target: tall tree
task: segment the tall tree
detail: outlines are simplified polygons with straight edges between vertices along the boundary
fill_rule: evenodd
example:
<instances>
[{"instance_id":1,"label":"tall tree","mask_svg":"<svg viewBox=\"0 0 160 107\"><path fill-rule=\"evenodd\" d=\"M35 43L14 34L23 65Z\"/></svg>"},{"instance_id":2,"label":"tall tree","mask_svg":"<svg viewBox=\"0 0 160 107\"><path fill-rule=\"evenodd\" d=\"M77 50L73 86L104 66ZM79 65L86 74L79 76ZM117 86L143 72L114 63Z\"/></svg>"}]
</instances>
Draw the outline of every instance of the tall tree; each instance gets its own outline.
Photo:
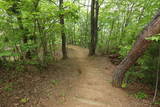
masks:
<instances>
[{"instance_id":1,"label":"tall tree","mask_svg":"<svg viewBox=\"0 0 160 107\"><path fill-rule=\"evenodd\" d=\"M112 85L113 83L113 86L117 87L121 87L121 85L123 81L125 74L130 67L134 64L135 64L135 63L140 56L142 56L146 49L148 48L152 41L150 40L145 39L149 37L155 36L155 35L160 33L160 12L158 12L154 19L151 21L149 25L144 28L144 29L140 34L138 39L133 47L126 58L120 63L115 71L113 78Z\"/></svg>"},{"instance_id":2,"label":"tall tree","mask_svg":"<svg viewBox=\"0 0 160 107\"><path fill-rule=\"evenodd\" d=\"M67 54L66 44L66 40L65 29L64 18L63 9L64 11L63 6L63 0L59 0L59 6L60 14L59 19L60 17L61 32L62 43L62 47L63 59L66 59L68 57Z\"/></svg>"},{"instance_id":3,"label":"tall tree","mask_svg":"<svg viewBox=\"0 0 160 107\"><path fill-rule=\"evenodd\" d=\"M89 50L89 55L91 56L95 55L96 47L98 39L98 23L99 9L99 0L92 0L91 5L91 38Z\"/></svg>"},{"instance_id":4,"label":"tall tree","mask_svg":"<svg viewBox=\"0 0 160 107\"><path fill-rule=\"evenodd\" d=\"M27 38L28 29L24 27L23 22L21 10L21 6L20 6L22 1L20 0L16 1L18 2L14 1L13 2L13 3L11 7L10 7L8 11L11 11L15 16L16 14L17 20L17 21L19 28L23 34L22 33L23 39L22 37L23 44L27 44L28 42L28 36ZM30 53L31 55L30 51L27 51L24 55L24 57L22 57L27 59L31 57Z\"/></svg>"}]
</instances>

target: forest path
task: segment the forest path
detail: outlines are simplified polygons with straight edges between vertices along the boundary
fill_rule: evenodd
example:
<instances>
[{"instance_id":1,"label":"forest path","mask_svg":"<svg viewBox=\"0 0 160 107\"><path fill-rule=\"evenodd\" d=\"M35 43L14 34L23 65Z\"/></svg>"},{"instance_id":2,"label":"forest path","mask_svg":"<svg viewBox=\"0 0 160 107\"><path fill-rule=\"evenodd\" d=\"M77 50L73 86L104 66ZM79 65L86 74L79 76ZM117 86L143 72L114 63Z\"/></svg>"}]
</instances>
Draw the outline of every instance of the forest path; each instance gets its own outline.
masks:
<instances>
[{"instance_id":1,"label":"forest path","mask_svg":"<svg viewBox=\"0 0 160 107\"><path fill-rule=\"evenodd\" d=\"M76 62L74 63L80 66L79 72L81 77L76 79L78 80L74 81L74 87L70 90L68 94L65 98L66 99L64 103L59 104L55 104L51 98L49 101L45 102L45 106L43 107L148 107L147 105L141 104L134 99L121 89L116 88L112 87L111 83L112 77L112 72L115 68L106 57L88 57L88 50L86 49L75 46L69 46L69 55L72 60Z\"/></svg>"}]
</instances>

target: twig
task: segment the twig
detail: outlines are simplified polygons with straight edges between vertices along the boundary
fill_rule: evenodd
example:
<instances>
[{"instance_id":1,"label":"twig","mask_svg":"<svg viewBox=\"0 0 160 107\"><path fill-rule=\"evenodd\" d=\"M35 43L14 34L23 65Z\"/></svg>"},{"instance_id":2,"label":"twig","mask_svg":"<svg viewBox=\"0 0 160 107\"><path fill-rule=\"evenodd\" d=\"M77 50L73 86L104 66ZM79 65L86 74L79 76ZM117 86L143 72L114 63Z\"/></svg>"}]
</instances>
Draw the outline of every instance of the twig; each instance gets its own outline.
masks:
<instances>
[{"instance_id":1,"label":"twig","mask_svg":"<svg viewBox=\"0 0 160 107\"><path fill-rule=\"evenodd\" d=\"M159 79L159 75L160 63L160 45L159 48L159 53L158 60L157 71L156 84L155 91L153 99L153 104L155 102L157 94L158 88Z\"/></svg>"}]
</instances>

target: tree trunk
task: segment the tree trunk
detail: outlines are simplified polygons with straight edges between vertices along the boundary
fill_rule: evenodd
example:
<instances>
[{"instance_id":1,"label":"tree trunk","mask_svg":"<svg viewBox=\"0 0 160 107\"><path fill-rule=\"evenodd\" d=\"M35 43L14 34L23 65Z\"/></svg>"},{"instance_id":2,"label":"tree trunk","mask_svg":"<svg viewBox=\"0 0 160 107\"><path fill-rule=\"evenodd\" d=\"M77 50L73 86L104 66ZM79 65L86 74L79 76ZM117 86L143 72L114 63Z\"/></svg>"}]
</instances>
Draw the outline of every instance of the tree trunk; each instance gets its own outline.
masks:
<instances>
[{"instance_id":1,"label":"tree trunk","mask_svg":"<svg viewBox=\"0 0 160 107\"><path fill-rule=\"evenodd\" d=\"M66 42L66 37L65 33L64 29L65 31L64 18L64 14L60 13L60 17L59 15L60 19L61 31L62 45L62 49L63 59L67 59L68 56L67 55ZM61 13L63 10L63 0L59 0L59 9Z\"/></svg>"},{"instance_id":2,"label":"tree trunk","mask_svg":"<svg viewBox=\"0 0 160 107\"><path fill-rule=\"evenodd\" d=\"M22 37L23 43L26 44L28 43L28 36L27 38L28 29L26 28L24 28L24 26L22 22L22 19L21 14L22 14L20 10L20 5L18 5L17 2L18 2L21 3L21 1L19 0L16 2L13 2L13 3L9 10L12 12L14 13L12 14L15 14L17 18L19 29L23 32ZM31 55L30 51L28 51L24 54L24 58L22 59L31 59Z\"/></svg>"},{"instance_id":3,"label":"tree trunk","mask_svg":"<svg viewBox=\"0 0 160 107\"><path fill-rule=\"evenodd\" d=\"M150 23L149 25L145 27L145 28L140 34L138 39L133 47L126 58L120 63L115 71L115 74L114 72L113 78L112 85L116 87L121 87L121 85L123 81L125 74L134 63L135 65L135 63L140 56L142 56L146 49L148 48L152 41L150 40L146 40L146 38L154 36L159 33L160 33L160 11L156 16Z\"/></svg>"},{"instance_id":4,"label":"tree trunk","mask_svg":"<svg viewBox=\"0 0 160 107\"><path fill-rule=\"evenodd\" d=\"M109 37L112 36L113 30L114 30L115 20L113 20L111 26L111 27L108 38L107 38L106 43L106 47L105 51L106 49L105 53L109 54L110 50L110 38Z\"/></svg>"},{"instance_id":5,"label":"tree trunk","mask_svg":"<svg viewBox=\"0 0 160 107\"><path fill-rule=\"evenodd\" d=\"M23 44L27 44L28 42L28 38L26 32L29 33L27 32L28 30L29 29L25 29L22 22L22 19L19 15L17 18L20 30L25 33L23 33L23 39L22 37L23 41ZM25 59L31 59L31 53L29 49L25 54L25 56L24 54Z\"/></svg>"},{"instance_id":6,"label":"tree trunk","mask_svg":"<svg viewBox=\"0 0 160 107\"><path fill-rule=\"evenodd\" d=\"M96 51L96 48L98 40L98 33L99 27L98 29L98 24L99 16L98 18L99 14L99 0L96 1L96 5L95 12L96 10L95 21L95 40L94 47Z\"/></svg>"},{"instance_id":7,"label":"tree trunk","mask_svg":"<svg viewBox=\"0 0 160 107\"><path fill-rule=\"evenodd\" d=\"M91 3L91 38L89 50L89 54L90 56L95 55L94 42L95 41L94 38L95 40L94 36L95 32L94 34L94 19L95 21L94 16L95 13L94 12L95 0L92 0Z\"/></svg>"},{"instance_id":8,"label":"tree trunk","mask_svg":"<svg viewBox=\"0 0 160 107\"><path fill-rule=\"evenodd\" d=\"M95 55L96 47L98 39L98 22L99 8L99 4L98 0L92 0L91 7L91 38L89 50L89 55L91 56Z\"/></svg>"}]
</instances>

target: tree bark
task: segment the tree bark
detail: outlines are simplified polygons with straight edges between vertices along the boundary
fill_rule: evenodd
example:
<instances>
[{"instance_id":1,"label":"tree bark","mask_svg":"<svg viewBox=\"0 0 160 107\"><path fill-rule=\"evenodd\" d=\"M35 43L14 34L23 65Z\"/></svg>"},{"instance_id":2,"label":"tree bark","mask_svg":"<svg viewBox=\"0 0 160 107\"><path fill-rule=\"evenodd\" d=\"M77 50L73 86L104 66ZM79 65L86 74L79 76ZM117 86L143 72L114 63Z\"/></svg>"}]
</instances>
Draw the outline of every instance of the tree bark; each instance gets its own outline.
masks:
<instances>
[{"instance_id":1,"label":"tree bark","mask_svg":"<svg viewBox=\"0 0 160 107\"><path fill-rule=\"evenodd\" d=\"M94 41L94 15L95 13L94 12L95 0L92 0L91 3L91 38L89 52L90 57L91 56L95 54L94 43L95 39Z\"/></svg>"},{"instance_id":2,"label":"tree bark","mask_svg":"<svg viewBox=\"0 0 160 107\"><path fill-rule=\"evenodd\" d=\"M99 8L99 1L97 0L92 0L91 5L91 38L89 50L89 55L91 56L95 55L96 47L98 39L98 22Z\"/></svg>"},{"instance_id":3,"label":"tree bark","mask_svg":"<svg viewBox=\"0 0 160 107\"><path fill-rule=\"evenodd\" d=\"M95 21L95 40L94 47L96 51L96 48L98 40L98 33L99 27L98 29L98 24L99 16L98 18L99 14L99 6L100 8L99 4L99 0L97 0L96 3L95 12L96 10Z\"/></svg>"},{"instance_id":4,"label":"tree bark","mask_svg":"<svg viewBox=\"0 0 160 107\"><path fill-rule=\"evenodd\" d=\"M133 64L137 61L140 56L142 56L146 49L148 48L152 41L150 40L146 40L146 38L150 37L155 36L155 35L160 33L160 12L158 12L154 19L151 21L149 25L144 28L144 29L140 34L138 39L133 47L126 58L120 63L115 71L114 76L113 74L113 79L112 84L113 86L118 87L120 88L124 78L125 74Z\"/></svg>"},{"instance_id":5,"label":"tree bark","mask_svg":"<svg viewBox=\"0 0 160 107\"><path fill-rule=\"evenodd\" d=\"M64 29L65 31L64 18L64 14L60 13L60 17L59 15L60 19L61 31L62 45L62 49L63 59L67 59L68 56L67 55L66 42L66 37L65 33ZM61 13L63 10L63 0L59 0L59 9Z\"/></svg>"}]
</instances>

